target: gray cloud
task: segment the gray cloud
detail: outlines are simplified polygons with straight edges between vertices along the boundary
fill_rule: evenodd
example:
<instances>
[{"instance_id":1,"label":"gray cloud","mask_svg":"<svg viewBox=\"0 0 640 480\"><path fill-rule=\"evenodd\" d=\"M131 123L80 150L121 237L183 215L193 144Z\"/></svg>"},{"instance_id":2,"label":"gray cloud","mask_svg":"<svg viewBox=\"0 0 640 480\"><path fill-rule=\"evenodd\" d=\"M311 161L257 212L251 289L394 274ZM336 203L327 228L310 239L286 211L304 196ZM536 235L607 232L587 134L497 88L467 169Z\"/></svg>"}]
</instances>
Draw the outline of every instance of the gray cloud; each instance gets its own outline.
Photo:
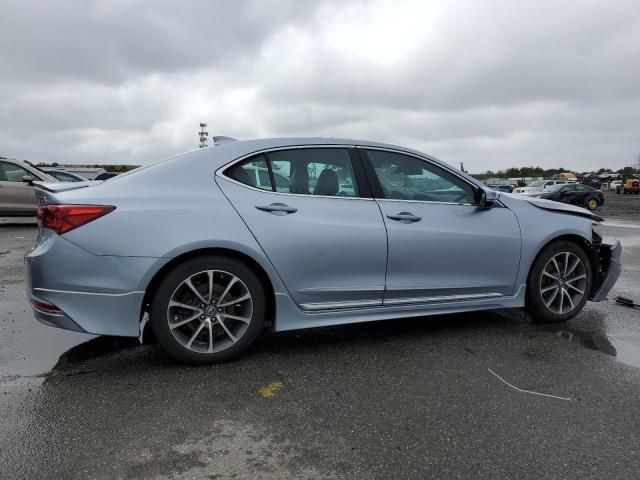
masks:
<instances>
[{"instance_id":1,"label":"gray cloud","mask_svg":"<svg viewBox=\"0 0 640 480\"><path fill-rule=\"evenodd\" d=\"M605 166L618 168L632 163L640 150L640 5L636 0L548 2L378 1L365 2L279 1L190 2L105 0L92 2L4 2L0 24L4 40L0 52L0 154L40 161L146 163L196 146L198 121L208 121L210 132L248 138L260 136L319 135L367 138L404 144L427 151L456 165L461 160L473 171L523 165L564 166L580 170Z\"/></svg>"}]
</instances>

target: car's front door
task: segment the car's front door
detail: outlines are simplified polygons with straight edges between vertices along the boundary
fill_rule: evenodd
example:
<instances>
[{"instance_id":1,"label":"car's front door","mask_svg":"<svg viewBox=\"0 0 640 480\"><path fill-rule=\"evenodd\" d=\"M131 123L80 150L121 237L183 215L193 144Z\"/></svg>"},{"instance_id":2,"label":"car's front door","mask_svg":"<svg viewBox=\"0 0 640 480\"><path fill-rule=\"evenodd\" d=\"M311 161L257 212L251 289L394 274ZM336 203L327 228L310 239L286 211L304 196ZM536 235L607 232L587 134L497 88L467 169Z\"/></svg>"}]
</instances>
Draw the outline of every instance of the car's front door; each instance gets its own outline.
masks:
<instances>
[{"instance_id":1,"label":"car's front door","mask_svg":"<svg viewBox=\"0 0 640 480\"><path fill-rule=\"evenodd\" d=\"M23 177L33 176L32 174L18 165L8 162L0 161L0 212L12 215L24 215L35 214L37 207L37 202L34 188L24 181Z\"/></svg>"},{"instance_id":2,"label":"car's front door","mask_svg":"<svg viewBox=\"0 0 640 480\"><path fill-rule=\"evenodd\" d=\"M387 236L379 208L374 200L362 196L364 186L358 184L354 173L358 168L358 163L351 160L356 151L345 148L318 148L287 149L260 154L234 164L217 174L216 181L243 219L280 275L293 298L303 309L320 310L381 305L384 290L387 253ZM255 176L255 171L268 173Z\"/></svg>"},{"instance_id":3,"label":"car's front door","mask_svg":"<svg viewBox=\"0 0 640 480\"><path fill-rule=\"evenodd\" d=\"M573 184L572 186L575 191L572 195L572 199L571 203L577 206L583 207L586 205L587 197L589 197L590 192L590 188L582 184Z\"/></svg>"},{"instance_id":4,"label":"car's front door","mask_svg":"<svg viewBox=\"0 0 640 480\"><path fill-rule=\"evenodd\" d=\"M377 201L380 206L388 233L388 261L384 304L424 303L448 301L460 301L513 295L520 258L521 238L519 225L513 212L504 207L482 208L475 206L475 191L473 186L464 179L426 159L392 151L373 149L363 149L366 166L379 197Z\"/></svg>"}]
</instances>

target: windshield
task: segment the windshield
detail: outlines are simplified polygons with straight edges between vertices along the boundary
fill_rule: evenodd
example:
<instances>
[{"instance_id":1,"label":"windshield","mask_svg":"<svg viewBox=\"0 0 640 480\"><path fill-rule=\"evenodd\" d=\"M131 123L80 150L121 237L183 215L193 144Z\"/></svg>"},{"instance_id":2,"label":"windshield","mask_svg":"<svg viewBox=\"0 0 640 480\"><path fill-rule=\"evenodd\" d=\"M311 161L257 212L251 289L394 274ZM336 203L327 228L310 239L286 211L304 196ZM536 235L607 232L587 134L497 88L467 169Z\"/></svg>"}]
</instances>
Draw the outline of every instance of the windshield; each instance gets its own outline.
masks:
<instances>
[{"instance_id":1,"label":"windshield","mask_svg":"<svg viewBox=\"0 0 640 480\"><path fill-rule=\"evenodd\" d=\"M550 186L545 189L545 192L556 192L561 190L565 185L563 184L556 184Z\"/></svg>"},{"instance_id":2,"label":"windshield","mask_svg":"<svg viewBox=\"0 0 640 480\"><path fill-rule=\"evenodd\" d=\"M531 182L527 187L539 188L543 186L545 182L546 181L533 181L535 182Z\"/></svg>"}]
</instances>

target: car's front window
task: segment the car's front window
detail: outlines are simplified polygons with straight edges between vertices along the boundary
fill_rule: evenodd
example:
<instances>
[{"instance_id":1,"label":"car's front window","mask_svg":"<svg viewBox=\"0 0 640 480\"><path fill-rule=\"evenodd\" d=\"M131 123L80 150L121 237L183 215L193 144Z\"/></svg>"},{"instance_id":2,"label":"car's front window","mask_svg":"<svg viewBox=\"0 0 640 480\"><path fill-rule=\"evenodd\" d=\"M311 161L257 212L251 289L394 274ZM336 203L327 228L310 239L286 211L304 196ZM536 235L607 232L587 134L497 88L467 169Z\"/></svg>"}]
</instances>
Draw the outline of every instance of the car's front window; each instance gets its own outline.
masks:
<instances>
[{"instance_id":1,"label":"car's front window","mask_svg":"<svg viewBox=\"0 0 640 480\"><path fill-rule=\"evenodd\" d=\"M367 154L378 178L382 187L385 198L468 204L474 204L474 191L472 187L461 179L441 168L418 158L392 152L373 150L368 150Z\"/></svg>"},{"instance_id":2,"label":"car's front window","mask_svg":"<svg viewBox=\"0 0 640 480\"><path fill-rule=\"evenodd\" d=\"M566 186L561 184L560 184L556 184L550 186L545 189L545 192L548 192L552 193L557 192L561 190Z\"/></svg>"},{"instance_id":3,"label":"car's front window","mask_svg":"<svg viewBox=\"0 0 640 480\"><path fill-rule=\"evenodd\" d=\"M30 172L23 168L17 165L11 163L5 162L0 162L0 181L17 182L23 182L23 177L27 176L34 177Z\"/></svg>"},{"instance_id":4,"label":"car's front window","mask_svg":"<svg viewBox=\"0 0 640 480\"><path fill-rule=\"evenodd\" d=\"M534 181L529 184L528 187L537 188L543 187L545 183L544 181Z\"/></svg>"}]
</instances>

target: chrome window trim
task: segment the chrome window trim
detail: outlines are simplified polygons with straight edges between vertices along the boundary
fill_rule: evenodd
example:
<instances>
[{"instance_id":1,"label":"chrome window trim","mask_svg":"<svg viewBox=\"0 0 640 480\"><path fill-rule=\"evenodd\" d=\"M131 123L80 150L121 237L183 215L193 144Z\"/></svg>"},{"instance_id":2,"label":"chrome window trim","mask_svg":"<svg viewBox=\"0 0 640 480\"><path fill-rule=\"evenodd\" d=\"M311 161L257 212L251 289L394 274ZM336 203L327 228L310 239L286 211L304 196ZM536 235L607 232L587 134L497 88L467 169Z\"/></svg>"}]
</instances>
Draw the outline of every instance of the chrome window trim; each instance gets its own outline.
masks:
<instances>
[{"instance_id":1,"label":"chrome window trim","mask_svg":"<svg viewBox=\"0 0 640 480\"><path fill-rule=\"evenodd\" d=\"M297 197L314 198L340 199L373 201L373 198L357 196L352 197L346 196L331 196L307 194L298 194L261 189L250 185L245 184L229 177L224 174L224 170L230 168L234 165L256 155L267 153L287 150L327 148L339 148L345 150L357 147L354 145L335 145L306 145L296 146L274 147L256 151L238 158L222 166L216 170L214 175L240 186L259 192L263 193ZM354 172L354 180L357 180L355 170Z\"/></svg>"}]
</instances>

